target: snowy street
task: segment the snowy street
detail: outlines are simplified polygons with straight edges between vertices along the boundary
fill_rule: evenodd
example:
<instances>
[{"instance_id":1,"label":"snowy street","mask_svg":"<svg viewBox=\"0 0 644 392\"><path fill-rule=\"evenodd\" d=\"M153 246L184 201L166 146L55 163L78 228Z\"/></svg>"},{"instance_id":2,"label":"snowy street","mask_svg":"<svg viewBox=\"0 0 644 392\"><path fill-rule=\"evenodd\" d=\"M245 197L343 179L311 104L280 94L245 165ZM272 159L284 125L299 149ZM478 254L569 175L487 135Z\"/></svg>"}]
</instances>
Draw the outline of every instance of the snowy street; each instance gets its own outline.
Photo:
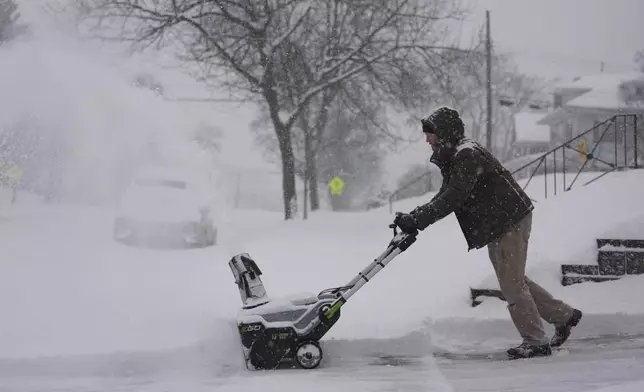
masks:
<instances>
[{"instance_id":1,"label":"snowy street","mask_svg":"<svg viewBox=\"0 0 644 392\"><path fill-rule=\"evenodd\" d=\"M644 381L644 337L632 340L628 339L609 342L600 348L571 341L570 352L562 350L551 358L492 363L485 360L471 360L467 361L436 359L418 352L390 357L370 356L359 348L360 342L343 343L344 349L330 351L330 357L324 368L309 373L298 370L253 373L243 370L239 361L222 362L219 349L211 344L172 350L124 353L107 355L0 361L1 391L27 392L47 390L72 392L89 391L137 391L146 392L169 391L242 391L259 388L268 391L305 389L311 391L407 391L513 391L538 392L592 391L605 386L622 386L621 391L639 391ZM379 348L386 350L387 344L375 343ZM633 389L625 389L633 382Z\"/></svg>"}]
</instances>

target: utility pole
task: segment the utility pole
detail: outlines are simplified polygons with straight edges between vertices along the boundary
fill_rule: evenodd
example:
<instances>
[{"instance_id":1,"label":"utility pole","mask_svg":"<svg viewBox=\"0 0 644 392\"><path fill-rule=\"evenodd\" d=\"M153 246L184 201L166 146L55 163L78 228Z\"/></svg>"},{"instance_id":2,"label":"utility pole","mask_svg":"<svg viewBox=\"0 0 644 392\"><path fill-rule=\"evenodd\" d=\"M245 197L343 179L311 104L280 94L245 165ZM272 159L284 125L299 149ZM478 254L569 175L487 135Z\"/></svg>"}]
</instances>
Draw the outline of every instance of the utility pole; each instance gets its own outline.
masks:
<instances>
[{"instance_id":1,"label":"utility pole","mask_svg":"<svg viewBox=\"0 0 644 392\"><path fill-rule=\"evenodd\" d=\"M492 58L491 54L492 48L491 40L490 23L490 14L489 10L486 10L486 42L487 64L487 111L486 134L486 148L492 152L492 83L491 78Z\"/></svg>"},{"instance_id":2,"label":"utility pole","mask_svg":"<svg viewBox=\"0 0 644 392\"><path fill-rule=\"evenodd\" d=\"M308 170L305 170L305 177L303 182L304 184L304 191L303 210L304 208L303 215L303 219L306 220L308 219L308 198L309 194L308 183Z\"/></svg>"}]
</instances>

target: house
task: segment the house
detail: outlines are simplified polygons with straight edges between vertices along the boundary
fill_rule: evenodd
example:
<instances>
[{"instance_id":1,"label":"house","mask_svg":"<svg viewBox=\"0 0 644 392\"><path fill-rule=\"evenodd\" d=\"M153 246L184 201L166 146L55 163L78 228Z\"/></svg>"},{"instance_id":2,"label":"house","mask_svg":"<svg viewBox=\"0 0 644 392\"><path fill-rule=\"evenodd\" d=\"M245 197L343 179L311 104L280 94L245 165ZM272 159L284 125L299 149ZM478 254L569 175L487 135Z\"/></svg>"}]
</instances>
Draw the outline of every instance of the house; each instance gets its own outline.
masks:
<instances>
[{"instance_id":1,"label":"house","mask_svg":"<svg viewBox=\"0 0 644 392\"><path fill-rule=\"evenodd\" d=\"M512 154L513 158L518 158L524 156L543 153L547 152L550 147L550 126L539 124L539 120L543 118L546 113L538 111L524 111L514 114L513 120L514 141L512 147Z\"/></svg>"},{"instance_id":2,"label":"house","mask_svg":"<svg viewBox=\"0 0 644 392\"><path fill-rule=\"evenodd\" d=\"M511 171L516 179L521 179L530 177L537 168L534 162L551 149L550 135L550 126L539 124L539 121L548 113L541 110L525 110L512 115L514 140L511 147L512 158L503 163L506 168ZM539 165L541 173L543 170L543 165Z\"/></svg>"},{"instance_id":3,"label":"house","mask_svg":"<svg viewBox=\"0 0 644 392\"><path fill-rule=\"evenodd\" d=\"M550 141L552 148L579 136L574 142L575 147L590 151L596 147L594 155L610 163L630 164L627 160L634 155L627 152L634 144L634 133L638 126L639 144L644 146L644 121L641 121L644 114L644 73L639 72L617 74L603 73L577 78L570 82L557 85L553 91L553 109L539 120L538 124L548 126L550 130ZM637 114L639 121L635 124L634 118L621 118L615 123L606 123L607 119L617 114Z\"/></svg>"}]
</instances>

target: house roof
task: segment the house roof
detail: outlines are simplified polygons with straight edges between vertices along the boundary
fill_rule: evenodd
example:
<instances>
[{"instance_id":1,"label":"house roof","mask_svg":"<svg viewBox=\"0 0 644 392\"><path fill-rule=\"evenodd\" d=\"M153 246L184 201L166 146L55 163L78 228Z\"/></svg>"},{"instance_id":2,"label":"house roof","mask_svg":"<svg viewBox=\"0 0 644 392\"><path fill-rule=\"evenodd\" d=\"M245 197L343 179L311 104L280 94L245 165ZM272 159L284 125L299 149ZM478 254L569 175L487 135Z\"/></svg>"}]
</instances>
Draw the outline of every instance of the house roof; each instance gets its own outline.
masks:
<instances>
[{"instance_id":1,"label":"house roof","mask_svg":"<svg viewBox=\"0 0 644 392\"><path fill-rule=\"evenodd\" d=\"M561 93L575 91L581 92L580 95L563 104L561 108L556 109L540 120L538 124L551 124L567 117L569 111L582 110L591 110L595 111L600 110L612 112L629 111L642 111L641 104L638 106L624 100L620 93L620 86L625 83L630 83L634 82L644 84L644 73L640 72L632 72L628 73L604 73L593 75L584 76L573 81L559 84L555 86L554 93Z\"/></svg>"},{"instance_id":2,"label":"house roof","mask_svg":"<svg viewBox=\"0 0 644 392\"><path fill-rule=\"evenodd\" d=\"M550 142L550 130L548 126L539 124L539 120L544 117L545 113L539 112L518 112L514 117L516 137L515 142Z\"/></svg>"},{"instance_id":3,"label":"house roof","mask_svg":"<svg viewBox=\"0 0 644 392\"><path fill-rule=\"evenodd\" d=\"M640 72L630 72L626 73L604 73L589 75L577 78L571 81L563 82L554 86L554 92L563 92L567 90L608 90L617 91L619 85L625 82L628 82L636 80L644 80L644 73Z\"/></svg>"},{"instance_id":4,"label":"house roof","mask_svg":"<svg viewBox=\"0 0 644 392\"><path fill-rule=\"evenodd\" d=\"M606 91L594 89L566 103L566 106L573 108L593 108L617 111L621 111L640 108L640 106L625 101L621 98L617 89L614 91Z\"/></svg>"}]
</instances>

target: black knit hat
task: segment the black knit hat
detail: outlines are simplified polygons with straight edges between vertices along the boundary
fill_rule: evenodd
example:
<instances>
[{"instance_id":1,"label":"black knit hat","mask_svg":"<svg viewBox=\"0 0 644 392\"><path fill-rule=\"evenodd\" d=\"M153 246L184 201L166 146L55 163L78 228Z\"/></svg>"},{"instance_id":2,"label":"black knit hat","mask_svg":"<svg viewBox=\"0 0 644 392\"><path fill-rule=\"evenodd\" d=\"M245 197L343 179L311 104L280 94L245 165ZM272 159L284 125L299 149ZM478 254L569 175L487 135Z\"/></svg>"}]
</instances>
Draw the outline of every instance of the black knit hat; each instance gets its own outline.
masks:
<instances>
[{"instance_id":1,"label":"black knit hat","mask_svg":"<svg viewBox=\"0 0 644 392\"><path fill-rule=\"evenodd\" d=\"M464 125L460 117L458 112L454 109L443 106L433 111L427 116L421 119L423 133L434 133L441 142L450 142L455 143L464 137Z\"/></svg>"}]
</instances>

